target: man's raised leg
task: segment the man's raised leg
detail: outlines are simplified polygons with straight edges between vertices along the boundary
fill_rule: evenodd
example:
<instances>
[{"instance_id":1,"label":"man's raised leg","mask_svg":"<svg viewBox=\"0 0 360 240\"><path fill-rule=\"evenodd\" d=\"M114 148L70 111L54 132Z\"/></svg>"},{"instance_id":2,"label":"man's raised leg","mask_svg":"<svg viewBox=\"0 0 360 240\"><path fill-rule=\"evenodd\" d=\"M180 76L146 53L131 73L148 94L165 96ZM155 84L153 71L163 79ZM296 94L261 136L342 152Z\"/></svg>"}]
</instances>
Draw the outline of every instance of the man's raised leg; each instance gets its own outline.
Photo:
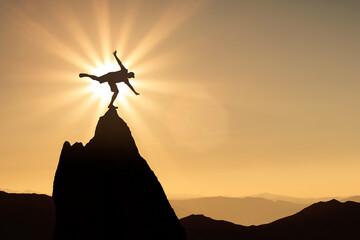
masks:
<instances>
[{"instance_id":1,"label":"man's raised leg","mask_svg":"<svg viewBox=\"0 0 360 240\"><path fill-rule=\"evenodd\" d=\"M80 73L79 76L80 78L87 77L92 78L90 79L95 80L99 81L100 77L97 77L97 76L84 73Z\"/></svg>"}]
</instances>

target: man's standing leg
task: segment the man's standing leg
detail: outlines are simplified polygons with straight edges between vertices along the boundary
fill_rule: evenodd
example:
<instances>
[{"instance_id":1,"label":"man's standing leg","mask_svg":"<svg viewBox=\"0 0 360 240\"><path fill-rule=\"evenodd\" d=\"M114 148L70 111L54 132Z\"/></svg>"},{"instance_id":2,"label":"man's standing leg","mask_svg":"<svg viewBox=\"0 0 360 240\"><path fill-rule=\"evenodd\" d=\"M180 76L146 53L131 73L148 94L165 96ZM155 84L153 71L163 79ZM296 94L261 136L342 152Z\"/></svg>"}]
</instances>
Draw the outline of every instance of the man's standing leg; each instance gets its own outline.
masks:
<instances>
[{"instance_id":1,"label":"man's standing leg","mask_svg":"<svg viewBox=\"0 0 360 240\"><path fill-rule=\"evenodd\" d=\"M109 108L118 108L113 105L113 104L119 92L118 87L117 89L116 83L109 83L110 88L113 93L113 95L110 103L108 107Z\"/></svg>"}]
</instances>

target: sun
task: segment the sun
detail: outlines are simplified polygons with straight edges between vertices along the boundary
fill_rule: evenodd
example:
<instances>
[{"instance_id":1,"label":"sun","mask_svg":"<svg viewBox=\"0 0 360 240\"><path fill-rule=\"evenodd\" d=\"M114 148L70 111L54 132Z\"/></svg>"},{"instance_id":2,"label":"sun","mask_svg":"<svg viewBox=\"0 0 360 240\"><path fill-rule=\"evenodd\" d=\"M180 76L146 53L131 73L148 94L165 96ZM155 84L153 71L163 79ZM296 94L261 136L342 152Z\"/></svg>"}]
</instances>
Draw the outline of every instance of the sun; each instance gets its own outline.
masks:
<instances>
[{"instance_id":1,"label":"sun","mask_svg":"<svg viewBox=\"0 0 360 240\"><path fill-rule=\"evenodd\" d=\"M97 81L87 78L88 87L86 91L92 93L92 97L96 100L100 101L100 105L106 105L107 102L110 102L111 97L113 93L111 91L109 86L106 82L101 84ZM114 61L109 60L111 59L107 59L103 62L97 62L94 67L89 67L88 70L89 74L100 76L110 72L120 71L119 65ZM122 83L116 83L119 90L119 93L115 101L115 103L122 105L128 104L127 98L131 93L126 85ZM133 82L132 83L134 86Z\"/></svg>"}]
</instances>

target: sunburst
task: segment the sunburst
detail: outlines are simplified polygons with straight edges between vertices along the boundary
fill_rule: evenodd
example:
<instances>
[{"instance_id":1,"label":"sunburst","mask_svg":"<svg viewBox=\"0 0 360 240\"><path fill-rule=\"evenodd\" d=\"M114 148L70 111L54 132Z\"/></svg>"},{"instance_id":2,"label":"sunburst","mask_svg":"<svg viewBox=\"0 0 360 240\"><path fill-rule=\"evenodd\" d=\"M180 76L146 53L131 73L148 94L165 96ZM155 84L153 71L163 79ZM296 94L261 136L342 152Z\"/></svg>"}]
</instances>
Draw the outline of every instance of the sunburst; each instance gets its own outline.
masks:
<instances>
[{"instance_id":1,"label":"sunburst","mask_svg":"<svg viewBox=\"0 0 360 240\"><path fill-rule=\"evenodd\" d=\"M179 26L194 13L203 2L194 4L193 1L174 1L148 32L136 43L132 49L127 48L129 41L133 41L130 37L134 30L135 22L139 9L140 1L135 1L122 11L124 16L121 23L111 23L112 5L109 1L104 0L100 1L94 1L90 5L90 24L84 26L74 10L65 3L57 2L55 7L53 2L51 6L54 19L59 21L63 31L67 32L71 39L65 42L59 31L51 28L17 5L3 1L0 6L9 10L9 18L14 26L13 30L20 36L30 41L42 51L49 53L73 67L68 73L62 68L52 72L44 71L38 76L31 76L38 79L41 74L45 74L57 84L74 84L74 88L65 92L60 92L50 95L37 96L42 99L52 98L52 111L72 106L73 112L70 116L75 120L91 109L93 116L99 116L105 111L112 95L108 83L101 84L88 78L78 78L78 73L85 72L96 75L102 75L112 71L118 71L119 67L111 53L117 48L119 57L130 71L135 71L136 79L131 79L131 84L142 94L137 98L146 98L146 101L141 101L141 107L155 107L149 98L145 97L146 92L167 92L171 94L172 90L167 88L173 86L167 82L163 87L159 81L152 81L148 74L150 69L154 69L158 66L166 66L164 57L157 58L156 56L167 56L166 52L153 53L151 50L160 44ZM115 103L128 112L128 116L139 117L135 112L138 104L132 105L131 99L136 97L125 84L118 83L119 93ZM40 117L46 113L47 109L34 111L34 116ZM93 27L90 31L97 31L98 39L93 39L89 31L89 26ZM153 54L154 62L144 61L149 54ZM66 13L66 22L64 18L63 13ZM143 78L149 81L142 82ZM75 43L72 46L69 42ZM36 98L31 101L38 101ZM78 72L73 71L78 68Z\"/></svg>"}]
</instances>

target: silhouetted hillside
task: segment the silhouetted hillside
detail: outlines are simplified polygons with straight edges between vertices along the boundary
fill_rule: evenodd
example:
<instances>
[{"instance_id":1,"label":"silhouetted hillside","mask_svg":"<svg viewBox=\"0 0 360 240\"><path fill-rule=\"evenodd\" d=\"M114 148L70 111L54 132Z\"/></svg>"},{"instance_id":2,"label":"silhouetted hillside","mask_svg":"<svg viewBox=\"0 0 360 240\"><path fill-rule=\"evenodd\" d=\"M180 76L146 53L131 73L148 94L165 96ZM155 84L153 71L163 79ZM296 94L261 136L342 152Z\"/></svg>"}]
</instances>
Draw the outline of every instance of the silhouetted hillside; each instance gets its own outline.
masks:
<instances>
[{"instance_id":1,"label":"silhouetted hillside","mask_svg":"<svg viewBox=\"0 0 360 240\"><path fill-rule=\"evenodd\" d=\"M351 202L341 203L335 200L313 204L296 214L265 225L245 227L240 225L236 225L229 222L215 220L201 215L194 215L181 219L181 224L185 227L189 240L205 240L226 239L230 240L235 239L248 240L269 239L325 239L359 239L360 235L360 203Z\"/></svg>"},{"instance_id":2,"label":"silhouetted hillside","mask_svg":"<svg viewBox=\"0 0 360 240\"><path fill-rule=\"evenodd\" d=\"M180 220L182 225L185 229L187 234L188 240L219 240L223 239L230 240L236 240L234 239L242 240L245 235L248 234L248 227L243 226L234 224L233 223L221 220L215 220L210 218L203 215L191 215Z\"/></svg>"},{"instance_id":3,"label":"silhouetted hillside","mask_svg":"<svg viewBox=\"0 0 360 240\"><path fill-rule=\"evenodd\" d=\"M249 225L258 225L268 223L287 216L297 213L308 205L302 204L297 204L284 201L274 201L261 198L255 198L251 197L241 198L215 197L205 197L207 198L202 198L182 200L170 200L171 203L178 217L181 218L193 214L202 214L212 218L229 221L234 223L248 226Z\"/></svg>"},{"instance_id":4,"label":"silhouetted hillside","mask_svg":"<svg viewBox=\"0 0 360 240\"><path fill-rule=\"evenodd\" d=\"M51 240L55 223L55 210L52 198L46 195L30 194L11 194L0 191L0 239L7 240L13 239L16 240Z\"/></svg>"},{"instance_id":5,"label":"silhouetted hillside","mask_svg":"<svg viewBox=\"0 0 360 240\"><path fill-rule=\"evenodd\" d=\"M127 125L118 115L115 109L111 109L99 120L94 137L85 147L80 143L75 143L72 147L68 142L64 143L54 181L53 197L56 208L56 223L54 239L58 240L81 239L141 239L146 240L157 239L185 239L185 233L168 201L160 183L145 161L140 155Z\"/></svg>"}]
</instances>

